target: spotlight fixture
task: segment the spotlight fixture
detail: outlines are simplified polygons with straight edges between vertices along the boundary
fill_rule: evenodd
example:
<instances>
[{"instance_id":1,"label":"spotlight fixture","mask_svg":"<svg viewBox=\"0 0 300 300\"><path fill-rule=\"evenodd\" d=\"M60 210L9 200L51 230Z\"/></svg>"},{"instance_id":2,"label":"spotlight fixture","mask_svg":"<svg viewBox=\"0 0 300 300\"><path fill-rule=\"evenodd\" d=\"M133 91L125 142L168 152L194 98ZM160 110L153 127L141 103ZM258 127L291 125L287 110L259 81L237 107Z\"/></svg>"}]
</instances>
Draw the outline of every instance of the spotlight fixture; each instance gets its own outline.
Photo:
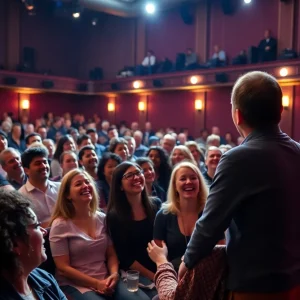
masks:
<instances>
[{"instance_id":1,"label":"spotlight fixture","mask_svg":"<svg viewBox=\"0 0 300 300\"><path fill-rule=\"evenodd\" d=\"M282 105L284 109L288 109L289 105L289 96L284 95L282 98Z\"/></svg>"},{"instance_id":2,"label":"spotlight fixture","mask_svg":"<svg viewBox=\"0 0 300 300\"><path fill-rule=\"evenodd\" d=\"M149 14L154 14L156 9L155 5L153 4L155 3L147 3L145 7L146 12Z\"/></svg>"},{"instance_id":3,"label":"spotlight fixture","mask_svg":"<svg viewBox=\"0 0 300 300\"><path fill-rule=\"evenodd\" d=\"M72 14L74 18L79 18L80 16L80 12L76 12Z\"/></svg>"},{"instance_id":4,"label":"spotlight fixture","mask_svg":"<svg viewBox=\"0 0 300 300\"><path fill-rule=\"evenodd\" d=\"M24 4L27 10L30 11L34 10L35 6L34 4L34 0L22 0L22 1Z\"/></svg>"},{"instance_id":5,"label":"spotlight fixture","mask_svg":"<svg viewBox=\"0 0 300 300\"><path fill-rule=\"evenodd\" d=\"M134 89L138 89L142 87L142 82L137 80L138 81L134 81L133 83L133 87Z\"/></svg>"},{"instance_id":6,"label":"spotlight fixture","mask_svg":"<svg viewBox=\"0 0 300 300\"><path fill-rule=\"evenodd\" d=\"M93 26L96 26L98 22L98 19L97 18L93 18L91 23L92 23Z\"/></svg>"},{"instance_id":7,"label":"spotlight fixture","mask_svg":"<svg viewBox=\"0 0 300 300\"><path fill-rule=\"evenodd\" d=\"M252 0L244 0L245 5L246 4L250 4Z\"/></svg>"},{"instance_id":8,"label":"spotlight fixture","mask_svg":"<svg viewBox=\"0 0 300 300\"><path fill-rule=\"evenodd\" d=\"M288 74L288 69L286 68L281 68L279 74L280 72L280 76L282 77L286 77Z\"/></svg>"},{"instance_id":9,"label":"spotlight fixture","mask_svg":"<svg viewBox=\"0 0 300 300\"><path fill-rule=\"evenodd\" d=\"M82 8L78 0L73 0L72 3L72 14L74 18L79 18L82 10Z\"/></svg>"}]
</instances>

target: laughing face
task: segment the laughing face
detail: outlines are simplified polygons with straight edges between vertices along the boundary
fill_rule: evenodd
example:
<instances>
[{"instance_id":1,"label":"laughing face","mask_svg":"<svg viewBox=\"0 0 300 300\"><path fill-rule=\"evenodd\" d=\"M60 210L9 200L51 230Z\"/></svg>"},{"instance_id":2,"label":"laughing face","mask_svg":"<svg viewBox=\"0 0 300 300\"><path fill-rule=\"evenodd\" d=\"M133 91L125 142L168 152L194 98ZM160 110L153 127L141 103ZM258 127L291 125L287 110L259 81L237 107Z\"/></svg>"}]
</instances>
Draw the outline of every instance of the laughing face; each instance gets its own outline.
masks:
<instances>
[{"instance_id":1,"label":"laughing face","mask_svg":"<svg viewBox=\"0 0 300 300\"><path fill-rule=\"evenodd\" d=\"M205 162L207 166L208 169L212 169L214 170L216 169L221 158L222 152L218 149L214 150L208 150L208 152L207 157Z\"/></svg>"},{"instance_id":2,"label":"laughing face","mask_svg":"<svg viewBox=\"0 0 300 300\"><path fill-rule=\"evenodd\" d=\"M142 164L141 167L143 171L146 183L153 183L155 179L155 172L153 167L150 163L146 162Z\"/></svg>"},{"instance_id":3,"label":"laughing face","mask_svg":"<svg viewBox=\"0 0 300 300\"><path fill-rule=\"evenodd\" d=\"M78 206L82 206L83 203L88 204L92 201L93 195L93 188L91 183L89 179L85 174L78 174L72 179L70 189L70 193L68 197L72 202L76 210L77 205Z\"/></svg>"},{"instance_id":4,"label":"laughing face","mask_svg":"<svg viewBox=\"0 0 300 300\"><path fill-rule=\"evenodd\" d=\"M91 170L92 169L97 168L98 164L98 158L94 150L87 149L86 151L85 149L83 156L82 155L82 160L80 162L83 167L87 170Z\"/></svg>"},{"instance_id":5,"label":"laughing face","mask_svg":"<svg viewBox=\"0 0 300 300\"><path fill-rule=\"evenodd\" d=\"M141 169L134 167L136 166L130 166L126 171L123 176L122 181L122 187L125 193L128 194L138 194L142 192L144 188L145 184L145 178Z\"/></svg>"},{"instance_id":6,"label":"laughing face","mask_svg":"<svg viewBox=\"0 0 300 300\"><path fill-rule=\"evenodd\" d=\"M196 198L199 192L199 179L197 175L191 168L187 167L181 167L177 172L175 178L175 183L176 191L178 192L180 200L181 199L187 199Z\"/></svg>"},{"instance_id":7,"label":"laughing face","mask_svg":"<svg viewBox=\"0 0 300 300\"><path fill-rule=\"evenodd\" d=\"M50 169L48 161L49 160L45 157L37 157L33 158L30 164L28 170L26 167L25 169L26 173L30 179L33 179L34 181L47 180L49 177Z\"/></svg>"}]
</instances>

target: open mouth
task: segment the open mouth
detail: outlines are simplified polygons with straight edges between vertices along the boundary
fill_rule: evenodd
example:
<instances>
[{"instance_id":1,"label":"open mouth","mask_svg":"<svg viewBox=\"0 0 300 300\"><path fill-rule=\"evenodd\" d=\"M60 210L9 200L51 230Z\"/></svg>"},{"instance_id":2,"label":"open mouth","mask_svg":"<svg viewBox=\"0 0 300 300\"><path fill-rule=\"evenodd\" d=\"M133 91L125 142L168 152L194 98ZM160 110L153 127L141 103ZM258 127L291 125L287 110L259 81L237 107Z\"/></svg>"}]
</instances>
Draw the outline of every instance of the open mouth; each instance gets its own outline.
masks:
<instances>
[{"instance_id":1,"label":"open mouth","mask_svg":"<svg viewBox=\"0 0 300 300\"><path fill-rule=\"evenodd\" d=\"M184 190L183 191L187 192L191 192L195 190L195 188L193 187L186 187L182 189Z\"/></svg>"}]
</instances>

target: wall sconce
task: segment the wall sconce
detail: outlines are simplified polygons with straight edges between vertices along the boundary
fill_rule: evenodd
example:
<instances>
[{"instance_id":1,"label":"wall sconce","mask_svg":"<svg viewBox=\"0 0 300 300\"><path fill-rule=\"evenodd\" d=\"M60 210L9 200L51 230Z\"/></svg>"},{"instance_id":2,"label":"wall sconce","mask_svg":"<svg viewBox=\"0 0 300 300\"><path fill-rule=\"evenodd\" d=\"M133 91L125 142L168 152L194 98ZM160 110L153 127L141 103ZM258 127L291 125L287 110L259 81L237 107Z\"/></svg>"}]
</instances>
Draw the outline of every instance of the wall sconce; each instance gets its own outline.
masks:
<instances>
[{"instance_id":1,"label":"wall sconce","mask_svg":"<svg viewBox=\"0 0 300 300\"><path fill-rule=\"evenodd\" d=\"M281 77L286 77L288 74L288 69L286 68L281 68L279 73Z\"/></svg>"},{"instance_id":2,"label":"wall sconce","mask_svg":"<svg viewBox=\"0 0 300 300\"><path fill-rule=\"evenodd\" d=\"M144 112L146 109L146 103L144 101L140 101L138 104L138 109L140 112Z\"/></svg>"},{"instance_id":3,"label":"wall sconce","mask_svg":"<svg viewBox=\"0 0 300 300\"><path fill-rule=\"evenodd\" d=\"M137 89L142 88L143 84L143 82L141 81L137 81L139 80L133 82L133 88Z\"/></svg>"},{"instance_id":4,"label":"wall sconce","mask_svg":"<svg viewBox=\"0 0 300 300\"><path fill-rule=\"evenodd\" d=\"M111 102L109 103L108 104L107 108L109 112L114 112L115 110L115 104Z\"/></svg>"},{"instance_id":5,"label":"wall sconce","mask_svg":"<svg viewBox=\"0 0 300 300\"><path fill-rule=\"evenodd\" d=\"M289 105L289 96L283 96L282 99L282 105L284 109L288 109Z\"/></svg>"},{"instance_id":6,"label":"wall sconce","mask_svg":"<svg viewBox=\"0 0 300 300\"><path fill-rule=\"evenodd\" d=\"M195 110L200 111L203 109L203 101L199 99L198 99L196 100L195 101Z\"/></svg>"},{"instance_id":7,"label":"wall sconce","mask_svg":"<svg viewBox=\"0 0 300 300\"><path fill-rule=\"evenodd\" d=\"M30 101L27 99L22 99L20 103L20 105L21 109L26 110L28 110L30 107Z\"/></svg>"},{"instance_id":8,"label":"wall sconce","mask_svg":"<svg viewBox=\"0 0 300 300\"><path fill-rule=\"evenodd\" d=\"M194 85L197 84L200 80L199 76L191 76L190 79L190 83Z\"/></svg>"}]
</instances>

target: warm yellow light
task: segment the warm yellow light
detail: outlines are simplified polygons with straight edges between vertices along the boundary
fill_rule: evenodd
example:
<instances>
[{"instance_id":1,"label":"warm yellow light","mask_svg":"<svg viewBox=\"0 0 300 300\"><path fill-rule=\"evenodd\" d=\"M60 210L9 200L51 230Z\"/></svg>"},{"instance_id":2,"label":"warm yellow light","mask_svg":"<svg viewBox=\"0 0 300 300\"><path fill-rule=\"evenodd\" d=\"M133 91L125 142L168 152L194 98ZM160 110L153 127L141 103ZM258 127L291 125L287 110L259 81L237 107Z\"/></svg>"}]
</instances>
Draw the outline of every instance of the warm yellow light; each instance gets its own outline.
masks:
<instances>
[{"instance_id":1,"label":"warm yellow light","mask_svg":"<svg viewBox=\"0 0 300 300\"><path fill-rule=\"evenodd\" d=\"M190 79L190 83L193 84L197 84L199 81L199 77L197 76L192 76Z\"/></svg>"},{"instance_id":2,"label":"warm yellow light","mask_svg":"<svg viewBox=\"0 0 300 300\"><path fill-rule=\"evenodd\" d=\"M110 102L109 104L108 102L108 111L111 112L115 111L115 104Z\"/></svg>"},{"instance_id":3,"label":"warm yellow light","mask_svg":"<svg viewBox=\"0 0 300 300\"><path fill-rule=\"evenodd\" d=\"M141 111L145 111L146 109L146 105L144 101L140 101L138 104L138 110Z\"/></svg>"},{"instance_id":4,"label":"warm yellow light","mask_svg":"<svg viewBox=\"0 0 300 300\"><path fill-rule=\"evenodd\" d=\"M280 76L282 77L286 77L288 74L288 69L286 68L281 68L280 71Z\"/></svg>"},{"instance_id":5,"label":"warm yellow light","mask_svg":"<svg viewBox=\"0 0 300 300\"><path fill-rule=\"evenodd\" d=\"M195 101L195 110L198 110L199 111L203 109L203 104L202 100L198 99L196 100Z\"/></svg>"},{"instance_id":6,"label":"warm yellow light","mask_svg":"<svg viewBox=\"0 0 300 300\"><path fill-rule=\"evenodd\" d=\"M138 89L142 87L142 82L140 81L134 81L133 83L133 87L136 89Z\"/></svg>"},{"instance_id":7,"label":"warm yellow light","mask_svg":"<svg viewBox=\"0 0 300 300\"><path fill-rule=\"evenodd\" d=\"M21 109L29 109L30 105L30 103L28 99L24 99L22 100L20 106L21 104Z\"/></svg>"},{"instance_id":8,"label":"warm yellow light","mask_svg":"<svg viewBox=\"0 0 300 300\"><path fill-rule=\"evenodd\" d=\"M283 96L282 99L282 105L284 108L288 108L289 106L289 96Z\"/></svg>"}]
</instances>

